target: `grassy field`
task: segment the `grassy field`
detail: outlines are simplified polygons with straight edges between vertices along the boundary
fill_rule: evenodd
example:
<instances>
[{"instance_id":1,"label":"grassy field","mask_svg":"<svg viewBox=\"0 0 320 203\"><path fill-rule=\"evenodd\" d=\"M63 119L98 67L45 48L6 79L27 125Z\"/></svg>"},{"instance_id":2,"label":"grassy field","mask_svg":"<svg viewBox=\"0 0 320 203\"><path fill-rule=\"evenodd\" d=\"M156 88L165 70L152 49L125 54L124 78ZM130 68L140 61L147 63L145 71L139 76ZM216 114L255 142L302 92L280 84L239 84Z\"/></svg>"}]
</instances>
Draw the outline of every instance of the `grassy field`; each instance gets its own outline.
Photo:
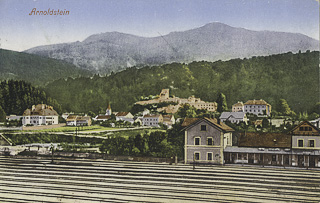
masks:
<instances>
[{"instance_id":1,"label":"grassy field","mask_svg":"<svg viewBox=\"0 0 320 203\"><path fill-rule=\"evenodd\" d=\"M92 126L88 126L78 127L70 126L66 126L55 128L48 129L36 130L26 130L26 132L75 132L76 130L83 131L97 131L110 130L114 130L121 129L123 128L118 128L104 127L96 125Z\"/></svg>"}]
</instances>

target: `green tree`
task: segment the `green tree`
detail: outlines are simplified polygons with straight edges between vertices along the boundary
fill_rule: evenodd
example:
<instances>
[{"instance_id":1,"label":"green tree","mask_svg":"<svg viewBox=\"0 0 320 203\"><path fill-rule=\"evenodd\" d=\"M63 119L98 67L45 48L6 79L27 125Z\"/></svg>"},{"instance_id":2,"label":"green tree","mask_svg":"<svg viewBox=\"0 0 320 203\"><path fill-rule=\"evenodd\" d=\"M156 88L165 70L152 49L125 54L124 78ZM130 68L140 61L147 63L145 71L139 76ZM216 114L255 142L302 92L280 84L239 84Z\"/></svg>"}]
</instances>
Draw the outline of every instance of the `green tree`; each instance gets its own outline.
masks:
<instances>
[{"instance_id":1,"label":"green tree","mask_svg":"<svg viewBox=\"0 0 320 203\"><path fill-rule=\"evenodd\" d=\"M295 115L295 112L292 111L289 106L286 100L284 99L280 99L279 106L279 112L283 115L287 116L291 116Z\"/></svg>"},{"instance_id":2,"label":"green tree","mask_svg":"<svg viewBox=\"0 0 320 203\"><path fill-rule=\"evenodd\" d=\"M180 107L177 113L178 117L183 118L187 117L189 118L193 118L197 116L196 111L197 109L196 108L189 105L189 104L185 104L181 107Z\"/></svg>"},{"instance_id":3,"label":"green tree","mask_svg":"<svg viewBox=\"0 0 320 203\"><path fill-rule=\"evenodd\" d=\"M2 107L0 105L0 122L5 122L6 120L6 114Z\"/></svg>"},{"instance_id":4,"label":"green tree","mask_svg":"<svg viewBox=\"0 0 320 203\"><path fill-rule=\"evenodd\" d=\"M223 93L219 93L218 96L216 103L217 101L217 111L221 113L222 112L227 111L228 107L227 109L227 104L226 97Z\"/></svg>"}]
</instances>

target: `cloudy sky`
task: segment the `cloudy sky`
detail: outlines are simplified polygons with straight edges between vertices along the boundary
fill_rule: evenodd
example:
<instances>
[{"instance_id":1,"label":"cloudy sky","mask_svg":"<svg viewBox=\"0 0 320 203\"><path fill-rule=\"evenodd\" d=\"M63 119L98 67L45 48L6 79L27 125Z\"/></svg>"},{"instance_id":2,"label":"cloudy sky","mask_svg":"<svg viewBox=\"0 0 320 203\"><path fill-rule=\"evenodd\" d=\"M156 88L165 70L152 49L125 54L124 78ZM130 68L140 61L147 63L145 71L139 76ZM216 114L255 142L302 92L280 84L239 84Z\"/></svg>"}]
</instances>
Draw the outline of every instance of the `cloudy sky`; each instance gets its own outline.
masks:
<instances>
[{"instance_id":1,"label":"cloudy sky","mask_svg":"<svg viewBox=\"0 0 320 203\"><path fill-rule=\"evenodd\" d=\"M93 34L115 31L149 37L163 35L173 31L181 31L199 27L211 22L220 22L235 27L241 27L253 30L268 30L301 33L319 40L319 1L315 0L0 0L0 48L18 51L22 51L35 46L68 42L81 41ZM69 11L69 15L29 15L33 8L38 11L57 10Z\"/></svg>"}]
</instances>

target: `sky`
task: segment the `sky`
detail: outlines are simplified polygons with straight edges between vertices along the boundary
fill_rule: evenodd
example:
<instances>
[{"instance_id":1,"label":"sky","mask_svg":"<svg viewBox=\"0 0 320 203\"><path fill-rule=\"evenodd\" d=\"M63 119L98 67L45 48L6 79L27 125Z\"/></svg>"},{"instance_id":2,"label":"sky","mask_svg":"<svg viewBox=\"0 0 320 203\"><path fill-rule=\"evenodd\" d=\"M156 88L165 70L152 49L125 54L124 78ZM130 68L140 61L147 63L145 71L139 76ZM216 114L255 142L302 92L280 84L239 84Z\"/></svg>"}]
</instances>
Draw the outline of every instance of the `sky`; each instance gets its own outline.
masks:
<instances>
[{"instance_id":1,"label":"sky","mask_svg":"<svg viewBox=\"0 0 320 203\"><path fill-rule=\"evenodd\" d=\"M154 37L176 31L182 31L199 27L211 22L220 22L235 27L240 27L253 30L265 30L300 33L319 40L319 0L313 0L0 0L0 48L18 51L23 51L30 48L41 45L81 41L93 34L115 31L147 37ZM69 11L69 15L35 15L31 13L34 8L38 11L58 10Z\"/></svg>"}]
</instances>

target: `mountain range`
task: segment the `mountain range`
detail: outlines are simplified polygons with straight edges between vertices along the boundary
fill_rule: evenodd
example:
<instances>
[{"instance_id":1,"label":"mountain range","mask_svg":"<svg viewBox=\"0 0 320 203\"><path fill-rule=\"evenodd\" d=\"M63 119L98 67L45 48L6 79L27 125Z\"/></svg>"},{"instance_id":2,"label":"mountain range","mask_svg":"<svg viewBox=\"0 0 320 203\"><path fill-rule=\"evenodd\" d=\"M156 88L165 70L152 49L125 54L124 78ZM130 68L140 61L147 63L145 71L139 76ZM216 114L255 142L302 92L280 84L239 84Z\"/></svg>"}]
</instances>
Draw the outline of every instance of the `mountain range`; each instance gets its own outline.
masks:
<instances>
[{"instance_id":1,"label":"mountain range","mask_svg":"<svg viewBox=\"0 0 320 203\"><path fill-rule=\"evenodd\" d=\"M143 37L116 32L110 32L92 35L81 42L68 43L40 46L26 50L25 52L38 55L66 61L89 71L102 74L107 73L116 72L132 66L141 67L147 65L157 65L166 63L177 62L188 63L194 61L207 61L228 60L234 58L246 58L254 56L264 56L288 52L294 52L312 50L319 50L319 41L302 34L270 31L254 31L242 28L235 28L222 23L210 23L201 27L185 31L173 32L166 35L155 37Z\"/></svg>"}]
</instances>

